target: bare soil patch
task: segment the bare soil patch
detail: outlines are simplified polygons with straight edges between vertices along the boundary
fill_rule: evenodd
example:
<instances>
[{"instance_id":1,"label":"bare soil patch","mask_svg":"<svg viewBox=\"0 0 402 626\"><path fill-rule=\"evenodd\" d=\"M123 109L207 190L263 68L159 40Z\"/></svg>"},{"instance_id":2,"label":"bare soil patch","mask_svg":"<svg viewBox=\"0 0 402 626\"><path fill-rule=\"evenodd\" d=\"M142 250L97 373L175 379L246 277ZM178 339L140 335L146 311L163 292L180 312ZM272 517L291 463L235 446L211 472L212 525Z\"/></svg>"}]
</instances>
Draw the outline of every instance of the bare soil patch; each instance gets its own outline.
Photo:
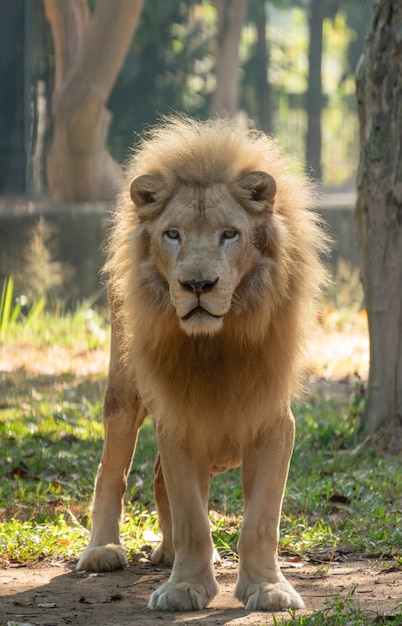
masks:
<instances>
[{"instance_id":1,"label":"bare soil patch","mask_svg":"<svg viewBox=\"0 0 402 626\"><path fill-rule=\"evenodd\" d=\"M170 568L146 563L130 564L126 570L112 573L74 573L71 564L62 563L34 568L10 568L0 571L0 624L15 623L48 626L70 624L74 626L123 626L136 623L146 626L157 624L187 624L207 626L219 626L228 624L232 626L265 625L274 625L273 616L268 613L246 611L232 595L236 579L236 565L229 562L215 568L221 591L209 608L199 612L183 613L167 613L151 611L146 607L150 593L169 576ZM306 613L315 612L326 607L326 601L333 601L337 594L344 596L355 587L354 600L374 619L377 614L393 615L398 602L402 601L402 581L401 570L385 562L369 560L347 560L323 565L307 563L283 563L282 567L290 581L302 595L307 606ZM276 615L277 621L286 617L286 613Z\"/></svg>"}]
</instances>

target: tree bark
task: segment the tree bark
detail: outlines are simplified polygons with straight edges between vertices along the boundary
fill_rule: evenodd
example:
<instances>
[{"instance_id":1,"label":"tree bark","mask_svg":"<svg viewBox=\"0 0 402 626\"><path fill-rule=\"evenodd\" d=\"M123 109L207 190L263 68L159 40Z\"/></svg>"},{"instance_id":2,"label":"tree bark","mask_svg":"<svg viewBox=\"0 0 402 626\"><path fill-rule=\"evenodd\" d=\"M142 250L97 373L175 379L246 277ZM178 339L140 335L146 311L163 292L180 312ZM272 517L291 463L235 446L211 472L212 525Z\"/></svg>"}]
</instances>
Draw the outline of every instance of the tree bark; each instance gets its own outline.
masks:
<instances>
[{"instance_id":1,"label":"tree bark","mask_svg":"<svg viewBox=\"0 0 402 626\"><path fill-rule=\"evenodd\" d=\"M268 79L268 74L270 51L267 42L267 35L266 31L267 25L267 13L265 0L258 0L256 25L257 35L258 57L258 64L257 71L258 75L257 90L257 98L260 117L260 123L261 129L268 133L273 133L273 123L271 93L271 88Z\"/></svg>"},{"instance_id":2,"label":"tree bark","mask_svg":"<svg viewBox=\"0 0 402 626\"><path fill-rule=\"evenodd\" d=\"M307 120L306 151L306 161L314 177L321 182L322 176L321 151L322 140L321 135L321 124L322 102L323 98L322 91L322 63L323 41L323 23L325 15L326 5L326 0L311 0L309 24L309 42L308 65L309 69L308 74L308 85L306 102Z\"/></svg>"},{"instance_id":3,"label":"tree bark","mask_svg":"<svg viewBox=\"0 0 402 626\"><path fill-rule=\"evenodd\" d=\"M47 169L48 185L55 199L63 201L90 201L111 199L121 181L121 169L106 150L106 142L111 115L105 106L129 46L140 15L143 0L99 0L92 16L86 0L44 0L46 17L51 27L54 43L56 63L55 82L52 105L53 125L53 141L47 158Z\"/></svg>"},{"instance_id":4,"label":"tree bark","mask_svg":"<svg viewBox=\"0 0 402 626\"><path fill-rule=\"evenodd\" d=\"M402 423L402 158L402 0L379 0L375 8L373 23L357 73L357 92L360 127L360 142L361 152L357 183L358 191L356 214L364 291L368 316L370 340L370 369L365 417L366 432L373 433L384 426L391 433Z\"/></svg>"},{"instance_id":5,"label":"tree bark","mask_svg":"<svg viewBox=\"0 0 402 626\"><path fill-rule=\"evenodd\" d=\"M216 4L217 10L217 17L218 23L216 81L216 88L212 105L212 115L216 117L221 111L225 111L232 115L236 115L238 108L238 91L239 71L238 67L239 53L239 45L241 32L246 12L247 0L217 0Z\"/></svg>"}]
</instances>

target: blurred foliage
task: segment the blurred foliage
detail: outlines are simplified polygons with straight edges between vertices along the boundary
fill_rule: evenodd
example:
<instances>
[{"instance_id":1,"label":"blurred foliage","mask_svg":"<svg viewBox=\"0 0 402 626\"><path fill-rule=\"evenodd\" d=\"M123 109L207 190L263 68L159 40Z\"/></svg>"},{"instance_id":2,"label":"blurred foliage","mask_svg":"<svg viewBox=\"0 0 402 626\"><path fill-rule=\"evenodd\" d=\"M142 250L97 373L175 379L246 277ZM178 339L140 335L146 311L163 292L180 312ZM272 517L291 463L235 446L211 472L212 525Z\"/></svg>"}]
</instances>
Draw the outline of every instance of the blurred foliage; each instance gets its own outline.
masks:
<instances>
[{"instance_id":1,"label":"blurred foliage","mask_svg":"<svg viewBox=\"0 0 402 626\"><path fill-rule=\"evenodd\" d=\"M215 87L216 13L214 2L190 0L146 0L141 21L108 105L113 114L109 145L113 156L120 162L124 161L137 133L156 122L161 115L181 110L201 118L208 117L211 98ZM257 34L263 0L249 0L247 17L240 44L240 106L253 126L273 132L286 147L300 157L304 155L304 138L306 125L305 98L307 83L308 14L309 3L293 0L277 0L265 3L266 39L263 48ZM324 108L323 127L324 182L330 184L346 184L351 181L357 160L358 132L354 87L354 71L363 48L365 35L368 30L374 0L324 0L327 5L327 17L324 24L323 93ZM259 96L265 87L268 93L266 105L270 110L271 127L267 128ZM261 84L265 63L267 72L266 86ZM348 133L339 132L347 127Z\"/></svg>"},{"instance_id":2,"label":"blurred foliage","mask_svg":"<svg viewBox=\"0 0 402 626\"><path fill-rule=\"evenodd\" d=\"M216 30L216 6L212 0L146 0L138 27L108 104L112 114L108 148L119 163L125 160L137 134L164 114L177 111L204 118L209 116L211 98L215 88ZM307 119L305 98L308 74L308 25L311 0L249 0L246 21L241 35L239 79L240 108L251 125L274 133L290 151L303 159ZM51 98L55 61L49 26L45 21L42 2L31 3L18 0L4 10L4 57L2 83L5 87L0 98L0 142L4 162L3 175L0 179L0 191L19 190L41 191L46 188L45 157L51 131ZM356 169L358 146L358 129L355 97L354 72L362 51L372 16L374 0L322 0L325 4L323 67L323 182L332 185L349 185ZM28 32L22 28L7 31L6 24L20 23L32 24ZM94 9L97 0L90 0L90 8ZM18 92L24 82L24 92Z\"/></svg>"},{"instance_id":3,"label":"blurred foliage","mask_svg":"<svg viewBox=\"0 0 402 626\"><path fill-rule=\"evenodd\" d=\"M209 93L206 85L207 75L213 65L211 54L214 17L215 10L208 3L186 2L177 2L161 0L147 0L144 5L141 21L109 102L113 117L110 136L110 146L113 156L122 162L127 155L127 148L133 144L135 133L139 133L145 126L155 123L159 116L177 111L187 110L195 115L207 117L209 108Z\"/></svg>"}]
</instances>

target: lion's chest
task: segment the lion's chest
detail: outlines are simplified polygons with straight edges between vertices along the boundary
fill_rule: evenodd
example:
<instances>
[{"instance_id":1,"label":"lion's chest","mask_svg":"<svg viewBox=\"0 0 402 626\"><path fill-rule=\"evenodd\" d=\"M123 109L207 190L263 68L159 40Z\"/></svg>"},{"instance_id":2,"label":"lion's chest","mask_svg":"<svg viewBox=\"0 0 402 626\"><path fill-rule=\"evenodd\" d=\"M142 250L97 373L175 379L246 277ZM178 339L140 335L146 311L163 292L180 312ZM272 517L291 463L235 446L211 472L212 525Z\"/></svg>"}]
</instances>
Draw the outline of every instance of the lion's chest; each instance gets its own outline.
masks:
<instances>
[{"instance_id":1,"label":"lion's chest","mask_svg":"<svg viewBox=\"0 0 402 626\"><path fill-rule=\"evenodd\" d=\"M214 473L241 463L242 450L250 438L266 427L273 407L270 407L270 386L260 354L254 354L250 351L238 352L231 350L224 344L206 346L193 343L182 345L179 351L173 349L153 355L144 352L141 359L137 360L137 382L140 394L147 408L152 414L157 425L162 425L164 432L168 431L177 439L183 438L206 442L213 458L218 459L213 469Z\"/></svg>"}]
</instances>

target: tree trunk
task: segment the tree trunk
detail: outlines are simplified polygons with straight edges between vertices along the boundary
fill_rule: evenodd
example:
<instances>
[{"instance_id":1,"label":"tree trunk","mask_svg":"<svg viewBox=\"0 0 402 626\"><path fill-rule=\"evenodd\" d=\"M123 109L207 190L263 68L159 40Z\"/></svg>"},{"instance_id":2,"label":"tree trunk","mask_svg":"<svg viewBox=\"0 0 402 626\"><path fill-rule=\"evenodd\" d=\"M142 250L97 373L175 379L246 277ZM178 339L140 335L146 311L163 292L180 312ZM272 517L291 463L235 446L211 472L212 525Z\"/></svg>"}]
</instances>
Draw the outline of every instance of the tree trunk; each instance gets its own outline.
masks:
<instances>
[{"instance_id":1,"label":"tree trunk","mask_svg":"<svg viewBox=\"0 0 402 626\"><path fill-rule=\"evenodd\" d=\"M256 25L257 33L258 58L257 73L257 98L260 117L260 125L261 129L268 133L273 133L273 128L271 93L271 89L268 80L269 54L270 51L267 42L267 35L266 31L267 25L267 16L265 0L258 0Z\"/></svg>"},{"instance_id":2,"label":"tree trunk","mask_svg":"<svg viewBox=\"0 0 402 626\"><path fill-rule=\"evenodd\" d=\"M382 427L394 433L397 425L402 423L402 158L402 0L379 0L375 8L373 24L357 73L357 93L359 113L361 154L358 175L358 193L356 213L363 282L369 324L370 344L370 369L367 400L365 412L365 425L367 433L373 433Z\"/></svg>"},{"instance_id":3,"label":"tree trunk","mask_svg":"<svg viewBox=\"0 0 402 626\"><path fill-rule=\"evenodd\" d=\"M48 185L55 199L63 201L89 201L111 199L121 181L121 168L107 152L106 143L111 114L105 106L127 51L140 15L143 0L99 0L92 16L89 10L87 0L44 0L46 16L52 30L56 61L55 81L52 105L53 123L53 142L48 155L47 166Z\"/></svg>"},{"instance_id":4,"label":"tree trunk","mask_svg":"<svg viewBox=\"0 0 402 626\"><path fill-rule=\"evenodd\" d=\"M212 105L212 115L217 115L223 110L227 111L230 115L235 115L238 109L238 87L239 73L238 66L240 37L246 10L247 0L217 0L216 4L217 8L218 30L218 42L216 76L216 88Z\"/></svg>"},{"instance_id":5,"label":"tree trunk","mask_svg":"<svg viewBox=\"0 0 402 626\"><path fill-rule=\"evenodd\" d=\"M309 24L309 42L308 65L309 69L308 74L308 84L306 104L307 118L306 153L306 161L309 168L311 168L311 173L319 182L322 178L321 151L322 138L321 140L321 122L322 102L323 98L322 91L322 63L323 41L323 23L325 15L326 4L326 0L311 0Z\"/></svg>"}]
</instances>

